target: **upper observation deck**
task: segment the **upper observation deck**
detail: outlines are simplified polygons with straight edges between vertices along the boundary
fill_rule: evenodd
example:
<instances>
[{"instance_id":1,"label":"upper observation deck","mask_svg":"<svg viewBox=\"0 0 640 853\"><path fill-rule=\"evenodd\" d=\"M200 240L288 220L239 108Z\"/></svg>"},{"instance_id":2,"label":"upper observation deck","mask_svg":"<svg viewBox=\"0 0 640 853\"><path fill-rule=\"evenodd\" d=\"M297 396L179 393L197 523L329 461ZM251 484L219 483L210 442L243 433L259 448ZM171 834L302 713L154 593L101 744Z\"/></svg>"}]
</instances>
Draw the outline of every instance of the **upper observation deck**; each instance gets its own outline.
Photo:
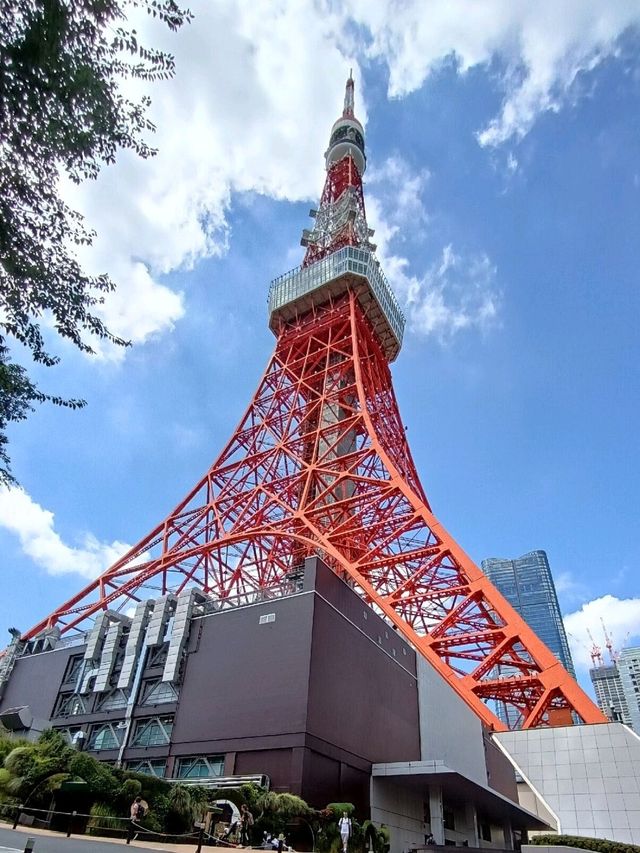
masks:
<instances>
[{"instance_id":1,"label":"upper observation deck","mask_svg":"<svg viewBox=\"0 0 640 853\"><path fill-rule=\"evenodd\" d=\"M268 299L270 328L277 333L280 323L290 321L306 313L314 307L321 305L351 289L355 292L363 309L373 328L389 362L395 360L401 347L405 323L405 318L374 254L366 249L346 246L305 267L298 267L278 277L271 282Z\"/></svg>"}]
</instances>

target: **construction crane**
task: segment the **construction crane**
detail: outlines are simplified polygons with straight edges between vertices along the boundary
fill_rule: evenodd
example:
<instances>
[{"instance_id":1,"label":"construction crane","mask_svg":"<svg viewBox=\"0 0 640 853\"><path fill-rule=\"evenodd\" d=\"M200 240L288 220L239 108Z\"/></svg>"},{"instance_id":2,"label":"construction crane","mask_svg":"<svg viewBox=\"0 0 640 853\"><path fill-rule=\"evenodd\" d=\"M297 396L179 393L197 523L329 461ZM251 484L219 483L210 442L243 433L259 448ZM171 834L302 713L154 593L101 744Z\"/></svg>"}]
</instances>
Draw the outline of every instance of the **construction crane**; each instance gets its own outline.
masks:
<instances>
[{"instance_id":1,"label":"construction crane","mask_svg":"<svg viewBox=\"0 0 640 853\"><path fill-rule=\"evenodd\" d=\"M602 656L601 649L595 642L588 628L587 632L591 640L591 646L590 648L579 638L567 631L567 636L583 647L591 657L593 667L602 666L604 663Z\"/></svg>"},{"instance_id":2,"label":"construction crane","mask_svg":"<svg viewBox=\"0 0 640 853\"><path fill-rule=\"evenodd\" d=\"M611 636L608 632L602 616L600 618L605 640L605 645L607 649L612 663L616 664L620 657L620 651L615 649L613 645L613 640Z\"/></svg>"},{"instance_id":3,"label":"construction crane","mask_svg":"<svg viewBox=\"0 0 640 853\"><path fill-rule=\"evenodd\" d=\"M601 648L596 642L589 628L587 628L586 631L589 638L592 644L590 652L592 663L594 668L604 666L604 661Z\"/></svg>"}]
</instances>

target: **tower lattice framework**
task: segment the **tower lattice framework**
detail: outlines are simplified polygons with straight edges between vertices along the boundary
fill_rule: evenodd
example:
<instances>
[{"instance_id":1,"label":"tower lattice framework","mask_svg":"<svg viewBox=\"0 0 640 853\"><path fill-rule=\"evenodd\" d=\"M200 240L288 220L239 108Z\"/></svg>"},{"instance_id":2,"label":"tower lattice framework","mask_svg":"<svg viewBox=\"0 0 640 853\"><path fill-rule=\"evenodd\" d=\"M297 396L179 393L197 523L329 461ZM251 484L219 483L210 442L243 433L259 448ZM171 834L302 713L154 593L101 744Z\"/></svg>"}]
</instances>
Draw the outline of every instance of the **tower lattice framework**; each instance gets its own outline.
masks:
<instances>
[{"instance_id":1,"label":"tower lattice framework","mask_svg":"<svg viewBox=\"0 0 640 853\"><path fill-rule=\"evenodd\" d=\"M85 630L95 615L108 610L126 610L141 600L198 586L221 609L285 594L294 584L306 556L319 555L414 646L489 726L505 728L490 708L494 700L516 708L523 728L581 721L604 722L600 711L436 519L417 475L394 394L389 364L399 352L403 319L373 254L361 183L366 164L363 129L353 113L353 81L349 78L342 117L333 126L327 155L327 180L313 228L302 233L307 252L301 268L274 281L270 294L270 324L277 337L275 349L251 402L226 447L202 479L166 519L116 563L23 636L24 642L50 629Z\"/></svg>"}]
</instances>

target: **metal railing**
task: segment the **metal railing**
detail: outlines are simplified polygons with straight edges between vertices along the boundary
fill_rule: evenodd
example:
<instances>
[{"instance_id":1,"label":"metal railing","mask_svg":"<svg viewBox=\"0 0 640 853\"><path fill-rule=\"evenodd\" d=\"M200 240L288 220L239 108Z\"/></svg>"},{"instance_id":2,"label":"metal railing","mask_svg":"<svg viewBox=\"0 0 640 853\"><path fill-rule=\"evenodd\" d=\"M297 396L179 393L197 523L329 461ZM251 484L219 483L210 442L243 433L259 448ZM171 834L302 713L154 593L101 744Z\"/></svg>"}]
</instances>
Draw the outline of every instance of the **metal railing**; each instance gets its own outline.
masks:
<instances>
[{"instance_id":1,"label":"metal railing","mask_svg":"<svg viewBox=\"0 0 640 853\"><path fill-rule=\"evenodd\" d=\"M287 304L295 301L347 273L355 274L367 279L372 292L399 346L402 341L405 323L404 316L393 292L373 253L367 250L353 247L344 247L307 267L298 267L280 276L272 281L269 289L268 306L270 315Z\"/></svg>"}]
</instances>

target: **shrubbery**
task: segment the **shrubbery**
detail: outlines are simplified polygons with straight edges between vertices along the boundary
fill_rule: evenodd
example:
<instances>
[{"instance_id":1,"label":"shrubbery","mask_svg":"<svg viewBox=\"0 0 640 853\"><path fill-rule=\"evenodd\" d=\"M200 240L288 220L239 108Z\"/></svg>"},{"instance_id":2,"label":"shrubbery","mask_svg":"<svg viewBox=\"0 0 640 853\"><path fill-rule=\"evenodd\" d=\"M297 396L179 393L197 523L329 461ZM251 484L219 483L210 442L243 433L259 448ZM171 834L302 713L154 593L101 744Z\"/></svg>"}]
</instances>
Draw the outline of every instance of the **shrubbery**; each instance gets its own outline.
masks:
<instances>
[{"instance_id":1,"label":"shrubbery","mask_svg":"<svg viewBox=\"0 0 640 853\"><path fill-rule=\"evenodd\" d=\"M299 797L292 794L269 791L254 785L243 785L237 790L218 791L168 782L157 777L116 768L99 761L87 753L73 749L59 732L48 730L35 742L12 740L0 731L0 813L12 820L17 806L35 810L69 812L74 811L86 816L86 831L92 835L120 836L127 827L131 803L139 795L150 805L141 823L142 828L152 832L173 835L189 833L217 799L231 800L239 808L246 803L256 820L251 831L253 843L260 843L264 833L282 834L310 850L312 841L318 853L338 853L341 849L338 821L344 811L352 819L352 835L349 842L349 853L387 853L389 846L388 829L378 828L370 821L360 823L355 817L355 807L350 803L330 803L325 809L315 810ZM60 815L64 825L56 828L66 829L66 816ZM602 853L624 853L616 849Z\"/></svg>"},{"instance_id":2,"label":"shrubbery","mask_svg":"<svg viewBox=\"0 0 640 853\"><path fill-rule=\"evenodd\" d=\"M529 843L538 845L561 846L569 846L594 851L597 853L640 853L640 846L603 839L580 836L558 835L542 835L531 838Z\"/></svg>"}]
</instances>

